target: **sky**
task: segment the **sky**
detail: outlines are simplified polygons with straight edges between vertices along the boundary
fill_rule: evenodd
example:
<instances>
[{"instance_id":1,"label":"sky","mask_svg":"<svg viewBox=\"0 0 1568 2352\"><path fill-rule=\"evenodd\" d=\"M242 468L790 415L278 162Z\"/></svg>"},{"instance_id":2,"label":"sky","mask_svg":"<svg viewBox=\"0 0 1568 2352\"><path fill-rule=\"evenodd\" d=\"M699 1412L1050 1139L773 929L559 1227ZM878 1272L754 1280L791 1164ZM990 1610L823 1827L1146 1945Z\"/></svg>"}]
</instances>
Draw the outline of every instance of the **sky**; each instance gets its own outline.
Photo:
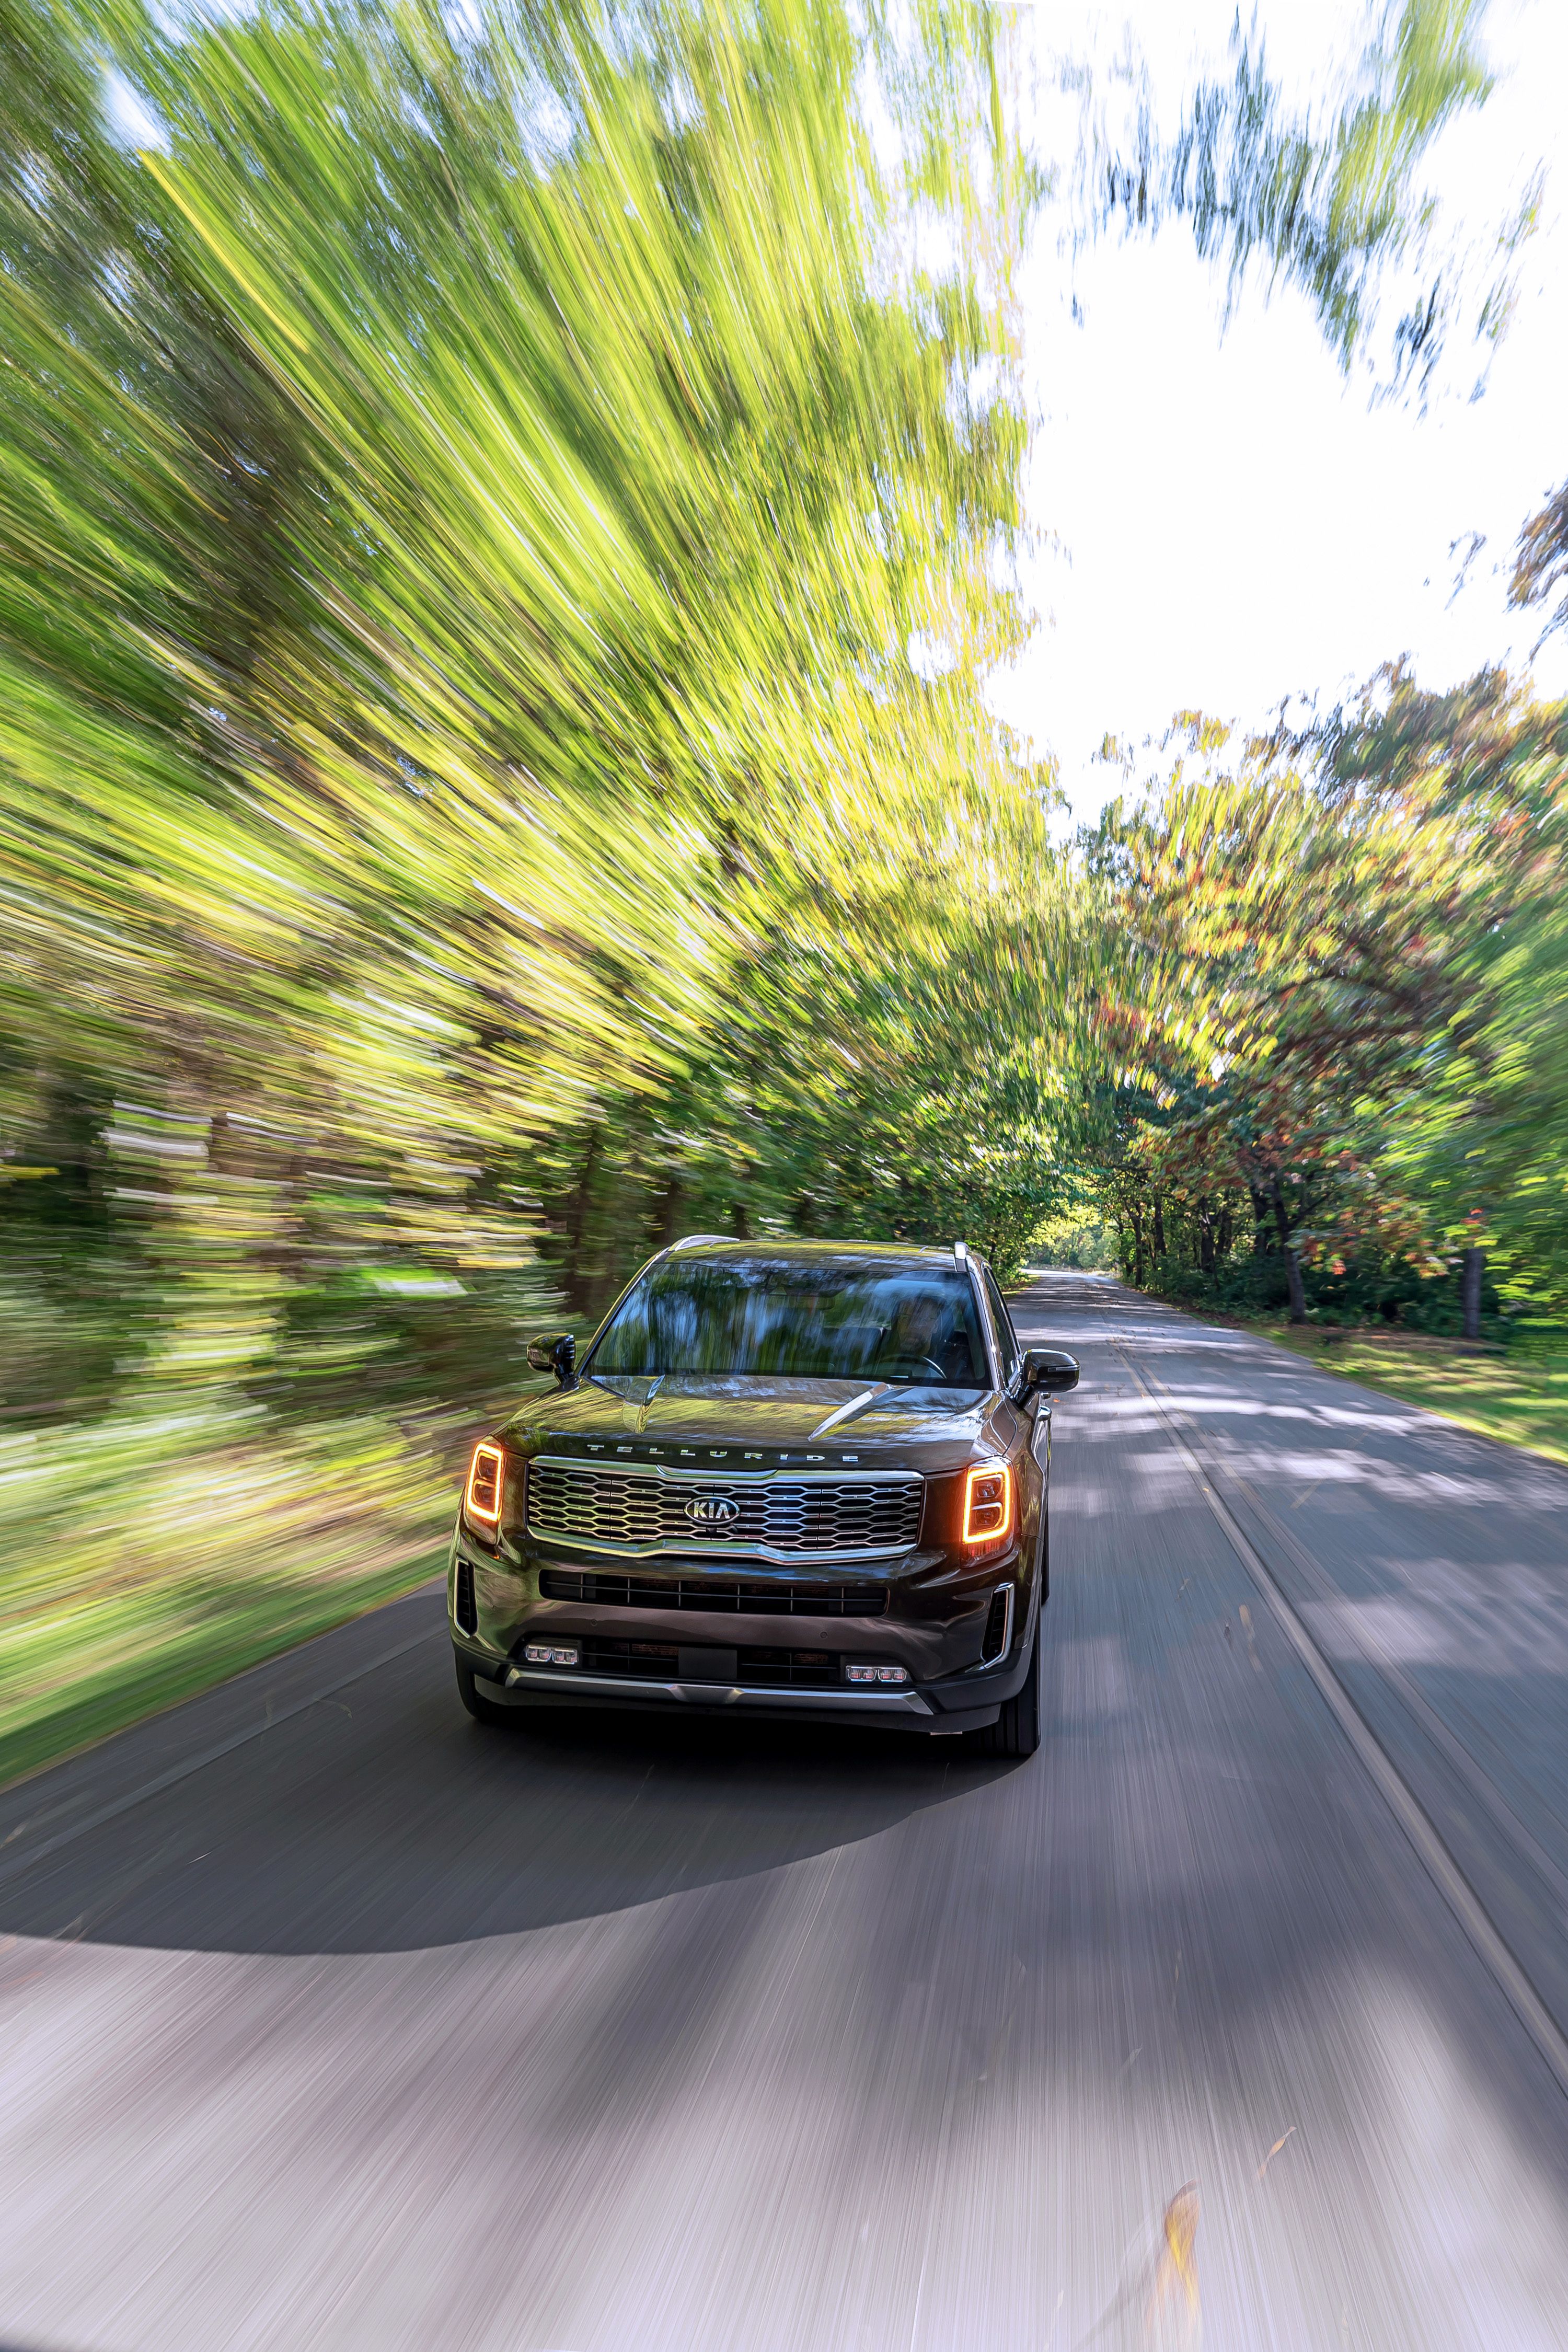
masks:
<instances>
[{"instance_id":1,"label":"sky","mask_svg":"<svg viewBox=\"0 0 1568 2352\"><path fill-rule=\"evenodd\" d=\"M1485 106L1447 127L1419 172L1457 236L1489 235L1543 163L1542 225L1522 250L1515 318L1474 397L1481 353L1465 338L1448 351L1427 406L1373 400L1365 374L1342 374L1304 297L1249 283L1224 333L1225 274L1200 262L1180 221L1151 239L1106 238L1073 258L1049 211L1036 236L1021 286L1027 388L1036 423L1027 481L1027 514L1037 546L1022 576L1041 621L1025 657L992 681L993 706L1040 752L1055 755L1072 827L1128 785L1128 772L1096 756L1108 731L1132 752L1134 781L1159 767L1158 740L1176 709L1193 708L1247 724L1265 720L1286 696L1307 695L1327 709L1387 660L1405 654L1422 685L1443 688L1500 660L1551 695L1568 694L1568 630L1531 656L1542 614L1508 611L1507 582L1519 528L1568 473L1568 10L1560 0L1490 0L1484 42L1498 85ZM1147 63L1159 106L1173 109L1202 67L1224 74L1235 0L1137 0L1120 8L1047 0L1033 12L1040 85L1033 99L1039 151L1069 156L1075 115L1049 87L1052 51L1108 61L1128 35ZM1355 0L1268 0L1257 11L1274 71L1296 97L1321 92L1363 46L1372 12ZM1465 547L1478 531L1486 541L1456 588Z\"/></svg>"}]
</instances>

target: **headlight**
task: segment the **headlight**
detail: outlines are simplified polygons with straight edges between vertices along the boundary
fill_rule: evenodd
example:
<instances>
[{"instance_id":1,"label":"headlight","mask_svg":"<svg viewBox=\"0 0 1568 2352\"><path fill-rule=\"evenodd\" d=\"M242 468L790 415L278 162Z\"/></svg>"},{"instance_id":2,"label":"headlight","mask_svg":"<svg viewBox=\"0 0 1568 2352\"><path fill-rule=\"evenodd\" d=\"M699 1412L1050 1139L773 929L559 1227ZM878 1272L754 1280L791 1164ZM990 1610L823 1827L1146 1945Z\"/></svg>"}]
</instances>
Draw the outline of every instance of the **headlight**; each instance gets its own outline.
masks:
<instances>
[{"instance_id":1,"label":"headlight","mask_svg":"<svg viewBox=\"0 0 1568 2352\"><path fill-rule=\"evenodd\" d=\"M482 1443L474 1447L464 1500L465 1514L478 1524L493 1528L499 1521L502 1508L504 1480L504 1456L501 1449L493 1444Z\"/></svg>"},{"instance_id":2,"label":"headlight","mask_svg":"<svg viewBox=\"0 0 1568 2352\"><path fill-rule=\"evenodd\" d=\"M967 1472L965 1480L963 1539L966 1546L990 1548L1002 1542L1011 1534L1013 1522L1013 1477L1010 1466L996 1467L974 1466Z\"/></svg>"}]
</instances>

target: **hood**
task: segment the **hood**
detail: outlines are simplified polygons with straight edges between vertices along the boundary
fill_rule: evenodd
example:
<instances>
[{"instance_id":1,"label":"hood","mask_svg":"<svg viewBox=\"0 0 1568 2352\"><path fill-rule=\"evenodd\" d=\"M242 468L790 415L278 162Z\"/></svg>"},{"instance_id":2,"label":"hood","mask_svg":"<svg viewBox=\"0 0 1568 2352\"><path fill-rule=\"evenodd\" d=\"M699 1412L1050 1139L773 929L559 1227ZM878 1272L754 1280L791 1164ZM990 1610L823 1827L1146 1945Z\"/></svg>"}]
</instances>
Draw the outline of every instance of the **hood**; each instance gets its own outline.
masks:
<instances>
[{"instance_id":1,"label":"hood","mask_svg":"<svg viewBox=\"0 0 1568 2352\"><path fill-rule=\"evenodd\" d=\"M710 1444L731 1441L773 1449L823 1444L834 1450L942 1438L972 1440L983 1423L989 1398L981 1391L939 1386L916 1388L852 1381L731 1376L668 1375L661 1377L590 1377L578 1387L531 1400L510 1421L502 1433L517 1444L537 1446L551 1437L630 1440L656 1445L663 1439Z\"/></svg>"}]
</instances>

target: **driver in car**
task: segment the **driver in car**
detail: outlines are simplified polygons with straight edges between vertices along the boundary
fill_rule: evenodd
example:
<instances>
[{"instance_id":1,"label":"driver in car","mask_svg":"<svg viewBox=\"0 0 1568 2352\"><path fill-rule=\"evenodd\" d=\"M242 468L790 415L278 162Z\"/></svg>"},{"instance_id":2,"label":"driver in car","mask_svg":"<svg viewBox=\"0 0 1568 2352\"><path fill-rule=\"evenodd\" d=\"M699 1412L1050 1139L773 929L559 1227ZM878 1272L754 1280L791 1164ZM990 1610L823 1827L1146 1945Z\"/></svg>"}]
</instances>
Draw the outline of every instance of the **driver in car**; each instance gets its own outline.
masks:
<instances>
[{"instance_id":1,"label":"driver in car","mask_svg":"<svg viewBox=\"0 0 1568 2352\"><path fill-rule=\"evenodd\" d=\"M885 1328L882 1343L878 1351L877 1370L883 1373L904 1374L926 1372L938 1381L942 1377L942 1349L947 1337L948 1318L940 1301L928 1293L910 1292L900 1301L892 1322Z\"/></svg>"}]
</instances>

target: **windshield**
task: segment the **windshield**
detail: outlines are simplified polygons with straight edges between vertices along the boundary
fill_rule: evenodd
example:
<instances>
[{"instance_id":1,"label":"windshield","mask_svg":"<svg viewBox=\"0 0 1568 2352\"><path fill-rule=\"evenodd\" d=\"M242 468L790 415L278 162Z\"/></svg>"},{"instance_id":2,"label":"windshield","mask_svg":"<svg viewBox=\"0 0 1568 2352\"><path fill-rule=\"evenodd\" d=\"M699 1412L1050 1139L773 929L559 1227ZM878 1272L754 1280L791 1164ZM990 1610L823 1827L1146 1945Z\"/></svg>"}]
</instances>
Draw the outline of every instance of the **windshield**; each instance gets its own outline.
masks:
<instances>
[{"instance_id":1,"label":"windshield","mask_svg":"<svg viewBox=\"0 0 1568 2352\"><path fill-rule=\"evenodd\" d=\"M988 1381L971 1284L961 1275L850 1258L808 1260L757 1257L742 1260L665 1260L636 1286L618 1309L591 1358L594 1375L737 1374L981 1387Z\"/></svg>"}]
</instances>

